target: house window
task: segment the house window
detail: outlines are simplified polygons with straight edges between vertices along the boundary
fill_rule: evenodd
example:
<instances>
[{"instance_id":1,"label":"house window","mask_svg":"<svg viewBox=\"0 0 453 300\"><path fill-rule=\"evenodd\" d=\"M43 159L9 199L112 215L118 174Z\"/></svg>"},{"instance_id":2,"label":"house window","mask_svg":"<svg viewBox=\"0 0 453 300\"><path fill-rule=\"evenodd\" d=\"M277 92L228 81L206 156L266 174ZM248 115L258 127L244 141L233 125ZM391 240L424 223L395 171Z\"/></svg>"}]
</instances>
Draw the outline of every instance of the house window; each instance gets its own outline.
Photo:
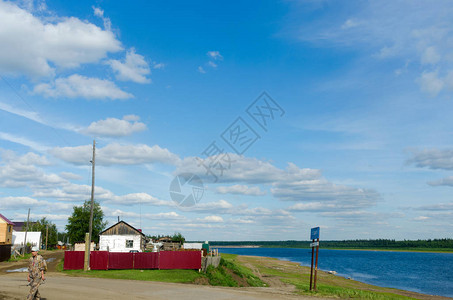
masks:
<instances>
[{"instance_id":1,"label":"house window","mask_svg":"<svg viewBox=\"0 0 453 300\"><path fill-rule=\"evenodd\" d=\"M133 248L133 240L126 240L126 248Z\"/></svg>"},{"instance_id":2,"label":"house window","mask_svg":"<svg viewBox=\"0 0 453 300\"><path fill-rule=\"evenodd\" d=\"M8 226L8 232L11 232L11 226Z\"/></svg>"}]
</instances>

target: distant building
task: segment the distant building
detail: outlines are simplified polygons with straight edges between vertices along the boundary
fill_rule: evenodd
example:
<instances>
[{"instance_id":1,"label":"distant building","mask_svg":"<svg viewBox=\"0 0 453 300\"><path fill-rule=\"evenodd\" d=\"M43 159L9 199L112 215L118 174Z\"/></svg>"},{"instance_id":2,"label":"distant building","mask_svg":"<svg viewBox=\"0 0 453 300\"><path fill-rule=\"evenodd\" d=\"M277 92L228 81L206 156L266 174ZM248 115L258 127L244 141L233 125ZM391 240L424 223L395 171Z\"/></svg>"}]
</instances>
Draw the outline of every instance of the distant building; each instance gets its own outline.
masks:
<instances>
[{"instance_id":1,"label":"distant building","mask_svg":"<svg viewBox=\"0 0 453 300\"><path fill-rule=\"evenodd\" d=\"M140 230L135 228L124 221L120 221L107 229L100 233L99 248L100 251L121 252L125 252L136 251L143 252L145 248L146 241L146 237Z\"/></svg>"},{"instance_id":2,"label":"distant building","mask_svg":"<svg viewBox=\"0 0 453 300\"><path fill-rule=\"evenodd\" d=\"M1 214L0 215L0 245L11 245L12 243L12 236L14 223Z\"/></svg>"},{"instance_id":3,"label":"distant building","mask_svg":"<svg viewBox=\"0 0 453 300\"><path fill-rule=\"evenodd\" d=\"M85 242L76 242L74 245L74 251L85 251ZM94 251L95 249L95 243L93 242L91 242L90 249L90 251Z\"/></svg>"}]
</instances>

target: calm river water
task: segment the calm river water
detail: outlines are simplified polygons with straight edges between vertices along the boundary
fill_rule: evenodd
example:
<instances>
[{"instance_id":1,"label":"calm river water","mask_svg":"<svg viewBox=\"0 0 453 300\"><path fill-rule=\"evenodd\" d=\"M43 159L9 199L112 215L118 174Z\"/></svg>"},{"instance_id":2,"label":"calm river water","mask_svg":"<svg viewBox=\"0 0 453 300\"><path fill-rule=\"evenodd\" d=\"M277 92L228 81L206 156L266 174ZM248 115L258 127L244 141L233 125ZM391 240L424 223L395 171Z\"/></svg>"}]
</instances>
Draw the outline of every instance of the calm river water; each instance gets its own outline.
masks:
<instances>
[{"instance_id":1,"label":"calm river water","mask_svg":"<svg viewBox=\"0 0 453 300\"><path fill-rule=\"evenodd\" d=\"M355 280L379 286L397 288L427 294L453 297L453 253L428 253L406 252L376 251L332 250L320 249L318 268L325 271L332 270L337 271L339 276L350 277ZM219 252L226 253L272 257L299 263L304 266L310 266L311 260L311 249L279 248L219 248Z\"/></svg>"}]
</instances>

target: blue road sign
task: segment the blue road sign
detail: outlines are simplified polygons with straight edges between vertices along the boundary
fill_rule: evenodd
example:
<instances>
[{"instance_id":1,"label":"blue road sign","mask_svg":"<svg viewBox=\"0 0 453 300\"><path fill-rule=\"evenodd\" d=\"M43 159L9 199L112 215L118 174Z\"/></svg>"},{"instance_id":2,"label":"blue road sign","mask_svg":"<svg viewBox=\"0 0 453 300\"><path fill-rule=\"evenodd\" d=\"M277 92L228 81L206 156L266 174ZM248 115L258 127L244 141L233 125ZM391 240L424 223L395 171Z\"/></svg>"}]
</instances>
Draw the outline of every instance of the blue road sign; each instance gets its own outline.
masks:
<instances>
[{"instance_id":1,"label":"blue road sign","mask_svg":"<svg viewBox=\"0 0 453 300\"><path fill-rule=\"evenodd\" d=\"M311 228L311 237L312 241L314 239L319 239L320 229L320 227L314 227L316 228Z\"/></svg>"}]
</instances>

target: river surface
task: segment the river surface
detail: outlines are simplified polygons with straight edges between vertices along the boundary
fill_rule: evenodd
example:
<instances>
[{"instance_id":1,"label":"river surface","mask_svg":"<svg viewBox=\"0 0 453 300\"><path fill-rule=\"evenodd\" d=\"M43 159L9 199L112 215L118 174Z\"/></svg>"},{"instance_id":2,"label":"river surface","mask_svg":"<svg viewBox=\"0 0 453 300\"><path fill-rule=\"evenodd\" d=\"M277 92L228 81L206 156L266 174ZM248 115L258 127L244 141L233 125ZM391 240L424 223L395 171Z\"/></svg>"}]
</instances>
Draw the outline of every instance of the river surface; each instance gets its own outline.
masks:
<instances>
[{"instance_id":1,"label":"river surface","mask_svg":"<svg viewBox=\"0 0 453 300\"><path fill-rule=\"evenodd\" d=\"M426 253L410 252L335 250L320 249L319 256L318 268L325 271L334 270L339 276L350 277L355 280L379 286L395 288L427 294L453 297L453 253ZM243 255L266 256L299 263L303 266L311 266L311 249L283 248L219 248L219 253L229 253Z\"/></svg>"}]
</instances>

